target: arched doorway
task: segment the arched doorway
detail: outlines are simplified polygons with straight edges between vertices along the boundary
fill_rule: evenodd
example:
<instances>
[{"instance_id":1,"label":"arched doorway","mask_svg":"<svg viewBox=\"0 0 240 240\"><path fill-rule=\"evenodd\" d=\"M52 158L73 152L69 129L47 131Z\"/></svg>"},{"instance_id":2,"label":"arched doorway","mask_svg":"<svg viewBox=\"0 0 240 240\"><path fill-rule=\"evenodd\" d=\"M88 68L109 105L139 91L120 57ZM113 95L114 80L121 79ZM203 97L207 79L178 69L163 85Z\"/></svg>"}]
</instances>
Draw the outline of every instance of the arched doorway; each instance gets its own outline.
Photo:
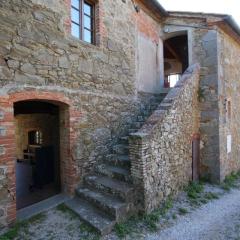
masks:
<instances>
[{"instance_id":1,"label":"arched doorway","mask_svg":"<svg viewBox=\"0 0 240 240\"><path fill-rule=\"evenodd\" d=\"M188 67L189 65L189 60L188 41L188 37L187 32L182 32L177 35L173 35L168 38L164 41L164 86L165 88L169 88L174 87L176 83Z\"/></svg>"},{"instance_id":2,"label":"arched doorway","mask_svg":"<svg viewBox=\"0 0 240 240\"><path fill-rule=\"evenodd\" d=\"M60 193L61 189L60 158L60 111L58 106L49 102L36 100L32 101L26 101L14 102L14 116L16 145L16 198L17 210L41 201Z\"/></svg>"},{"instance_id":3,"label":"arched doorway","mask_svg":"<svg viewBox=\"0 0 240 240\"><path fill-rule=\"evenodd\" d=\"M15 126L14 105L19 102L32 101L36 101L49 103L58 107L59 113L59 131L60 149L59 153L60 165L60 180L61 192L72 195L75 189L79 178L77 175L77 164L74 158L74 147L78 138L78 134L77 129L81 112L76 109L74 102L67 97L64 93L53 91L49 91L37 89L27 89L19 91L16 91L16 89L6 90L6 94L0 96L0 171L0 175L4 180L5 185L3 186L4 190L3 194L1 195L0 204L1 208L4 209L4 219L8 225L12 223L16 220L17 213L16 202L16 166L17 152L15 136ZM35 131L35 137L37 133L37 129L30 129L30 131Z\"/></svg>"}]
</instances>

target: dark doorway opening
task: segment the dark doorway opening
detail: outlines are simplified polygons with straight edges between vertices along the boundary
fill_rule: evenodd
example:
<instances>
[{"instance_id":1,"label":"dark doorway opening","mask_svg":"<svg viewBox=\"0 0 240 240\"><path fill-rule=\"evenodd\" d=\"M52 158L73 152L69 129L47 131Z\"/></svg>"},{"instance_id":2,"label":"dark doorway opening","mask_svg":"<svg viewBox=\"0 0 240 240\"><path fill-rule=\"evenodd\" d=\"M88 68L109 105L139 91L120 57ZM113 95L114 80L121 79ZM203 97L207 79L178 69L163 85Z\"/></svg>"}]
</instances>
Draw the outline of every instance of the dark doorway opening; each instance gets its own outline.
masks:
<instances>
[{"instance_id":1,"label":"dark doorway opening","mask_svg":"<svg viewBox=\"0 0 240 240\"><path fill-rule=\"evenodd\" d=\"M60 168L60 146L59 107L51 103L40 101L23 101L14 103L15 130L16 142L16 195L17 209L23 208L53 196L59 193L61 189Z\"/></svg>"},{"instance_id":2,"label":"dark doorway opening","mask_svg":"<svg viewBox=\"0 0 240 240\"><path fill-rule=\"evenodd\" d=\"M197 134L197 136L193 138L192 145L192 180L195 181L199 181L200 175L200 138Z\"/></svg>"},{"instance_id":3,"label":"dark doorway opening","mask_svg":"<svg viewBox=\"0 0 240 240\"><path fill-rule=\"evenodd\" d=\"M172 37L164 41L164 87L167 88L174 87L177 82L188 67L189 65L188 41L188 37L187 34L186 34L178 36Z\"/></svg>"}]
</instances>

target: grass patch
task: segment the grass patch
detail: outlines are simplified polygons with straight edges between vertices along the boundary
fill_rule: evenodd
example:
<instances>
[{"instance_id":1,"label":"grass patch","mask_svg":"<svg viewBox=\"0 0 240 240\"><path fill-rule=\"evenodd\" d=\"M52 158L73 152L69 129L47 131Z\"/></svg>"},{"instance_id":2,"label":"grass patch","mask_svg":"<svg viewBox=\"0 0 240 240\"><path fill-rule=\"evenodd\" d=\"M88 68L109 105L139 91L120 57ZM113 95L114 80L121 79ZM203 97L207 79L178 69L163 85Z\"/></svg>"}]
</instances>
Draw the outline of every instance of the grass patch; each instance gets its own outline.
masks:
<instances>
[{"instance_id":1,"label":"grass patch","mask_svg":"<svg viewBox=\"0 0 240 240\"><path fill-rule=\"evenodd\" d=\"M162 208L160 209L161 215L165 215L173 206L173 201L171 197L169 197L165 202Z\"/></svg>"},{"instance_id":2,"label":"grass patch","mask_svg":"<svg viewBox=\"0 0 240 240\"><path fill-rule=\"evenodd\" d=\"M44 213L40 213L36 215L35 215L29 219L27 221L28 224L32 224L42 221L46 218L46 214Z\"/></svg>"},{"instance_id":3,"label":"grass patch","mask_svg":"<svg viewBox=\"0 0 240 240\"><path fill-rule=\"evenodd\" d=\"M192 199L196 199L200 197L200 195L203 191L204 189L204 185L202 183L192 182L187 186L187 187L185 191L187 192L187 194L188 198Z\"/></svg>"},{"instance_id":4,"label":"grass patch","mask_svg":"<svg viewBox=\"0 0 240 240\"><path fill-rule=\"evenodd\" d=\"M71 219L72 217L73 219L78 217L78 215L67 206L63 203L59 205L56 207L57 210L65 214L66 214L70 215Z\"/></svg>"},{"instance_id":5,"label":"grass patch","mask_svg":"<svg viewBox=\"0 0 240 240\"><path fill-rule=\"evenodd\" d=\"M219 197L217 193L210 192L206 192L204 195L204 198L208 200L219 199Z\"/></svg>"},{"instance_id":6,"label":"grass patch","mask_svg":"<svg viewBox=\"0 0 240 240\"><path fill-rule=\"evenodd\" d=\"M94 228L89 225L88 225L85 223L81 223L79 227L80 231L87 234L86 235L84 238L86 240L96 240L100 239L100 235L98 233ZM59 211L65 214L67 214L73 219L78 218L78 215L67 206L64 203L59 205L55 208Z\"/></svg>"},{"instance_id":7,"label":"grass patch","mask_svg":"<svg viewBox=\"0 0 240 240\"><path fill-rule=\"evenodd\" d=\"M207 204L208 203L208 199L203 198L199 200L201 201L200 202L203 204Z\"/></svg>"},{"instance_id":8,"label":"grass patch","mask_svg":"<svg viewBox=\"0 0 240 240\"><path fill-rule=\"evenodd\" d=\"M149 214L146 214L144 217L144 222L148 229L153 232L157 230L157 223L160 219L161 213L159 210L156 210Z\"/></svg>"},{"instance_id":9,"label":"grass patch","mask_svg":"<svg viewBox=\"0 0 240 240\"><path fill-rule=\"evenodd\" d=\"M96 233L96 230L92 227L84 223L81 223L79 227L82 232L95 233Z\"/></svg>"},{"instance_id":10,"label":"grass patch","mask_svg":"<svg viewBox=\"0 0 240 240\"><path fill-rule=\"evenodd\" d=\"M28 225L43 221L46 217L45 213L41 213L34 216L27 220L21 221L16 223L11 229L1 236L0 235L0 240L12 240L18 237L20 230L23 230L27 228L28 226Z\"/></svg>"},{"instance_id":11,"label":"grass patch","mask_svg":"<svg viewBox=\"0 0 240 240\"><path fill-rule=\"evenodd\" d=\"M171 197L169 197L164 203L162 208L157 209L153 211L149 214L141 214L131 217L127 222L116 224L114 229L117 235L120 239L124 238L137 230L139 224L146 226L148 230L149 230L153 232L157 230L158 228L157 224L162 216L164 216L167 212L167 211L173 207L173 202Z\"/></svg>"},{"instance_id":12,"label":"grass patch","mask_svg":"<svg viewBox=\"0 0 240 240\"><path fill-rule=\"evenodd\" d=\"M12 240L16 238L17 237L20 230L22 226L21 223L16 223L14 227L12 228L7 232L1 236L0 235L0 240Z\"/></svg>"},{"instance_id":13,"label":"grass patch","mask_svg":"<svg viewBox=\"0 0 240 240\"><path fill-rule=\"evenodd\" d=\"M237 181L240 177L240 172L234 173L233 171L230 175L226 176L226 177L222 184L221 183L222 188L226 191L230 191L231 187L232 188L238 187L236 185L236 179Z\"/></svg>"},{"instance_id":14,"label":"grass patch","mask_svg":"<svg viewBox=\"0 0 240 240\"><path fill-rule=\"evenodd\" d=\"M179 208L178 210L180 215L184 215L188 213L188 210L185 208Z\"/></svg>"},{"instance_id":15,"label":"grass patch","mask_svg":"<svg viewBox=\"0 0 240 240\"><path fill-rule=\"evenodd\" d=\"M124 223L119 223L115 225L114 229L118 237L121 239L125 238L128 234L132 233L133 229L131 225L128 224L128 222Z\"/></svg>"},{"instance_id":16,"label":"grass patch","mask_svg":"<svg viewBox=\"0 0 240 240\"><path fill-rule=\"evenodd\" d=\"M157 221L158 223L161 217L161 216L165 216L168 211L173 207L173 201L171 197L168 197L164 204L163 203L163 207L153 211L153 212L144 216L144 222L150 231L154 231L153 232L157 230Z\"/></svg>"}]
</instances>

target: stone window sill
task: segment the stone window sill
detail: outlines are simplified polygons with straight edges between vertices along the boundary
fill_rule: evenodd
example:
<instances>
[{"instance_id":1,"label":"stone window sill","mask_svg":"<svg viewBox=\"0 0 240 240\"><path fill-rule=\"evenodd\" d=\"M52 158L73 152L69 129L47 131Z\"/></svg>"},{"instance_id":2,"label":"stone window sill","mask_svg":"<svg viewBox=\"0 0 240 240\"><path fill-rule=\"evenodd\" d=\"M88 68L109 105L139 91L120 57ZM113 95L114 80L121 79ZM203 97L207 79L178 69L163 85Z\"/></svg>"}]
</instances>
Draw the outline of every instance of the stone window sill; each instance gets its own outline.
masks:
<instances>
[{"instance_id":1,"label":"stone window sill","mask_svg":"<svg viewBox=\"0 0 240 240\"><path fill-rule=\"evenodd\" d=\"M86 42L82 40L71 35L68 35L68 38L73 44L76 43L76 45L80 45L79 44L89 48L89 47L92 48L96 49L100 49L100 45L98 44L94 44Z\"/></svg>"}]
</instances>

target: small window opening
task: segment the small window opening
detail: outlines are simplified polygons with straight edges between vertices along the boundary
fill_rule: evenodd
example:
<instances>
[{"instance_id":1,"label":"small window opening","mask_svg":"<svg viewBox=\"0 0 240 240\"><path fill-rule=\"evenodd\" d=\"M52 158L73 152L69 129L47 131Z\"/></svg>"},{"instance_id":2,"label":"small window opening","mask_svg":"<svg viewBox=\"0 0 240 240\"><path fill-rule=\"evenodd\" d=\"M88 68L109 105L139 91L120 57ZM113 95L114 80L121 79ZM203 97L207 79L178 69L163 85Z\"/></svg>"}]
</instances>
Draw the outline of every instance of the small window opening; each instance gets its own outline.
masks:
<instances>
[{"instance_id":1,"label":"small window opening","mask_svg":"<svg viewBox=\"0 0 240 240\"><path fill-rule=\"evenodd\" d=\"M36 131L30 131L28 134L28 141L29 145L41 145L43 141L42 136L42 132L38 130Z\"/></svg>"},{"instance_id":2,"label":"small window opening","mask_svg":"<svg viewBox=\"0 0 240 240\"><path fill-rule=\"evenodd\" d=\"M229 99L227 102L227 116L229 121L231 120L231 116L232 108L231 110L232 106L231 108L231 102Z\"/></svg>"},{"instance_id":3,"label":"small window opening","mask_svg":"<svg viewBox=\"0 0 240 240\"><path fill-rule=\"evenodd\" d=\"M169 76L168 74L167 80L168 84L167 82L168 87L172 88L173 87L174 87L179 80L181 76L181 74L170 74Z\"/></svg>"}]
</instances>

